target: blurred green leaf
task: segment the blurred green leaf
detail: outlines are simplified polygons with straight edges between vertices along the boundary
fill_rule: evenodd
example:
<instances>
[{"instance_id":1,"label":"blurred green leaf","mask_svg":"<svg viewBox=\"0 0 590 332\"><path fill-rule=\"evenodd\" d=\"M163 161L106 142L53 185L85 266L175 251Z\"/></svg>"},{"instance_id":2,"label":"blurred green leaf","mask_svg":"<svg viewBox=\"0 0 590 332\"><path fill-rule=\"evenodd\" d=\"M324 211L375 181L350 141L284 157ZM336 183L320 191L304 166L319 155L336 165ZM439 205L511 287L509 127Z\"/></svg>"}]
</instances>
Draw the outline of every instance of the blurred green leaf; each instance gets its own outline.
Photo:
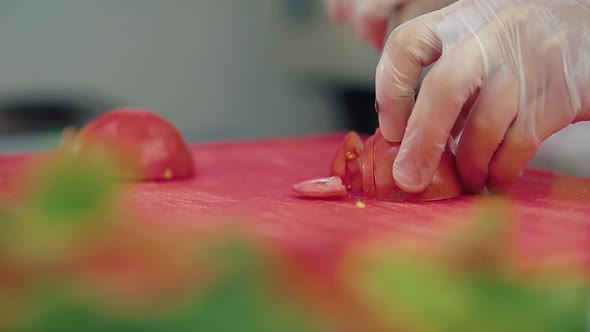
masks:
<instances>
[{"instance_id":1,"label":"blurred green leaf","mask_svg":"<svg viewBox=\"0 0 590 332\"><path fill-rule=\"evenodd\" d=\"M55 331L66 332L75 332L79 331L94 332L110 331L115 332L137 332L150 331L156 319L147 313L138 312L122 307L117 303L112 303L97 299L88 294L88 290L72 287L66 279L54 280L45 280L44 284L37 289L29 308L28 319L15 332L51 332Z\"/></svg>"},{"instance_id":2,"label":"blurred green leaf","mask_svg":"<svg viewBox=\"0 0 590 332\"><path fill-rule=\"evenodd\" d=\"M453 231L447 240L438 249L428 253L413 251L393 250L369 257L357 268L360 278L354 280L370 306L394 323L406 325L412 331L477 331L484 332L507 331L533 331L538 332L587 331L587 318L590 308L590 297L587 280L567 270L552 270L550 274L530 276L521 275L511 268L514 257L510 247L513 241L510 222L504 209L500 205L486 210L476 220Z\"/></svg>"},{"instance_id":3,"label":"blurred green leaf","mask_svg":"<svg viewBox=\"0 0 590 332\"><path fill-rule=\"evenodd\" d=\"M43 221L52 223L53 226L59 227L68 222L80 222L94 218L109 208L110 196L115 191L109 172L94 165L68 159L49 170L38 183L37 196L34 202Z\"/></svg>"},{"instance_id":4,"label":"blurred green leaf","mask_svg":"<svg viewBox=\"0 0 590 332\"><path fill-rule=\"evenodd\" d=\"M317 313L305 307L301 303L294 300L277 282L274 261L268 254L246 240L231 236L221 240L207 250L210 263L216 276L216 282L203 293L201 298L182 319L177 320L171 325L166 325L164 330L185 331L191 330L228 332L232 331L255 332L276 331L327 332L327 328Z\"/></svg>"},{"instance_id":5,"label":"blurred green leaf","mask_svg":"<svg viewBox=\"0 0 590 332\"><path fill-rule=\"evenodd\" d=\"M499 278L472 278L467 285L477 301L477 314L481 321L486 323L484 328L480 328L481 331L504 331L508 330L549 332L566 331L585 331L586 317L590 305L587 288L582 284L568 284L562 283L563 279L557 279L548 284L534 286L527 284L525 280L514 278L503 280Z\"/></svg>"},{"instance_id":6,"label":"blurred green leaf","mask_svg":"<svg viewBox=\"0 0 590 332\"><path fill-rule=\"evenodd\" d=\"M0 235L0 248L4 248L5 253L34 261L55 259L67 252L73 243L84 241L84 237L106 229L120 211L117 204L119 196L119 192L113 180L114 168L105 163L94 163L84 159L60 155L41 161L33 174L27 178L25 200L16 205L9 211L10 215L3 224L3 231Z\"/></svg>"},{"instance_id":7,"label":"blurred green leaf","mask_svg":"<svg viewBox=\"0 0 590 332\"><path fill-rule=\"evenodd\" d=\"M467 224L463 224L452 230L443 241L438 253L442 258L445 264L464 273L483 274L493 274L500 273L510 265L512 257L511 246L513 241L508 205L499 199L486 200L481 204L486 207L477 214L473 220L469 220Z\"/></svg>"},{"instance_id":8,"label":"blurred green leaf","mask_svg":"<svg viewBox=\"0 0 590 332\"><path fill-rule=\"evenodd\" d=\"M84 291L76 293L69 289L60 288L41 299L39 312L23 332L52 331L140 331L144 332L185 331L211 331L220 332L239 331L325 332L330 331L316 312L291 298L277 283L276 275L272 273L272 259L259 249L240 239L231 237L224 239L207 248L203 252L207 259L205 268L213 273L214 280L203 289L199 287L195 290L187 289L186 294L164 308L160 308L156 311L135 312L131 315L122 315L116 306L71 294L84 294Z\"/></svg>"},{"instance_id":9,"label":"blurred green leaf","mask_svg":"<svg viewBox=\"0 0 590 332\"><path fill-rule=\"evenodd\" d=\"M543 332L574 331L583 331L590 306L590 294L585 284L563 283L561 279L555 279L552 283L532 286L525 281L510 276L458 274L447 267L408 256L404 256L374 261L371 265L363 266L362 278L358 282L369 304L393 323L401 323L410 327L412 331L529 331Z\"/></svg>"},{"instance_id":10,"label":"blurred green leaf","mask_svg":"<svg viewBox=\"0 0 590 332\"><path fill-rule=\"evenodd\" d=\"M419 257L414 257L408 252L395 257L387 256L371 260L370 264L359 267L361 277L357 280L357 286L362 291L367 303L379 313L383 319L388 320L394 325L400 323L415 328L415 331L444 331L448 330L463 331L464 327L472 325L470 321L470 312L473 307L470 295L452 275Z\"/></svg>"}]
</instances>

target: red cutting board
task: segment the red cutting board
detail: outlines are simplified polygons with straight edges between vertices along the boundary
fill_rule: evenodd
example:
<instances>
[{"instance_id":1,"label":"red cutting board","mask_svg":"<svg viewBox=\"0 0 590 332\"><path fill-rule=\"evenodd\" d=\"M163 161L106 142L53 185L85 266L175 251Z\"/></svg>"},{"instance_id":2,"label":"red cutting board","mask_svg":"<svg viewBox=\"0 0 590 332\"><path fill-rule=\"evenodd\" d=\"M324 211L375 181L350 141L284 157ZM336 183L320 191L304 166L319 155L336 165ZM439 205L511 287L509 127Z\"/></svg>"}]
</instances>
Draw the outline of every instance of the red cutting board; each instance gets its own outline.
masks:
<instances>
[{"instance_id":1,"label":"red cutting board","mask_svg":"<svg viewBox=\"0 0 590 332\"><path fill-rule=\"evenodd\" d=\"M159 222L174 223L188 223L200 226L209 226L228 221L234 221L262 235L284 244L311 260L318 259L323 262L337 260L349 247L375 236L393 235L427 240L439 237L444 227L453 223L473 218L475 209L485 202L485 195L468 196L437 202L414 203L365 200L366 208L355 207L356 198L327 201L298 198L292 190L292 185L302 180L326 176L333 156L344 134L246 141L232 141L192 145L197 172L195 179L172 182L145 183L126 185L131 192L131 204L139 215ZM528 169L508 197L512 205L511 213L517 229L520 249L534 255L551 255L590 262L590 180ZM0 156L0 188L5 193L10 190L12 180L24 169L23 164L31 160L31 155Z\"/></svg>"}]
</instances>

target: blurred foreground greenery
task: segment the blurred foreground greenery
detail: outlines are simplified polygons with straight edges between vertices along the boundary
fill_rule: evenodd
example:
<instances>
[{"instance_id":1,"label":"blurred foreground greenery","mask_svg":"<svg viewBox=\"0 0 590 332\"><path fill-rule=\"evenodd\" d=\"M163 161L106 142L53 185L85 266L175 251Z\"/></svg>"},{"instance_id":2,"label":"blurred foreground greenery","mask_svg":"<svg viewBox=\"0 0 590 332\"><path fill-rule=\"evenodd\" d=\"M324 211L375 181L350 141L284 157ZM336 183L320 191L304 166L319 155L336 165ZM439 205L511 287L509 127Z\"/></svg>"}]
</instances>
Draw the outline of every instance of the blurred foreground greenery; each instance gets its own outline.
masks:
<instances>
[{"instance_id":1,"label":"blurred foreground greenery","mask_svg":"<svg viewBox=\"0 0 590 332\"><path fill-rule=\"evenodd\" d=\"M40 162L23 186L25 194L18 204L3 207L0 216L0 331L286 331L536 331L585 331L589 307L588 280L581 270L559 267L521 268L515 261L511 246L512 237L510 221L502 204L494 205L435 245L384 246L352 253L336 279L328 281L318 277L277 248L253 235L230 228L208 233L168 230L135 219L124 206L124 192L112 179L115 168L62 156Z\"/></svg>"}]
</instances>

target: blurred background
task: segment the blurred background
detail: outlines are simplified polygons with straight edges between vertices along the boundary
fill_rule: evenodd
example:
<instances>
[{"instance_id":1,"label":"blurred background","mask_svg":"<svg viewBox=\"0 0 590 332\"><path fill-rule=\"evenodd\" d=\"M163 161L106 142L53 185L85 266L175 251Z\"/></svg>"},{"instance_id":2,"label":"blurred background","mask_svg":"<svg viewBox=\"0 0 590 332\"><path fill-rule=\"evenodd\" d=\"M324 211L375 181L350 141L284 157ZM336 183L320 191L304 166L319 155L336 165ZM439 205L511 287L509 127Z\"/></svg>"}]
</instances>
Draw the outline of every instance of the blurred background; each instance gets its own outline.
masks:
<instances>
[{"instance_id":1,"label":"blurred background","mask_svg":"<svg viewBox=\"0 0 590 332\"><path fill-rule=\"evenodd\" d=\"M329 20L321 0L107 0L1 0L0 9L0 152L28 151L57 147L62 128L68 125L81 126L100 113L119 106L130 105L150 108L173 122L190 141L295 135L346 130L372 132L377 125L373 89L374 69L380 54L369 45L362 42L347 29ZM533 162L533 166L590 176L590 145L586 144L590 129L572 127L546 142Z\"/></svg>"},{"instance_id":2,"label":"blurred background","mask_svg":"<svg viewBox=\"0 0 590 332\"><path fill-rule=\"evenodd\" d=\"M355 38L345 29L330 22L320 0L125 0L92 1L88 0L2 0L0 4L0 40L2 47L0 63L0 130L3 136L0 145L3 150L39 149L57 145L63 125L80 125L100 113L120 105L134 105L150 108L170 120L192 141L201 140L291 135L340 130L374 120L372 89L372 77L378 53Z\"/></svg>"}]
</instances>

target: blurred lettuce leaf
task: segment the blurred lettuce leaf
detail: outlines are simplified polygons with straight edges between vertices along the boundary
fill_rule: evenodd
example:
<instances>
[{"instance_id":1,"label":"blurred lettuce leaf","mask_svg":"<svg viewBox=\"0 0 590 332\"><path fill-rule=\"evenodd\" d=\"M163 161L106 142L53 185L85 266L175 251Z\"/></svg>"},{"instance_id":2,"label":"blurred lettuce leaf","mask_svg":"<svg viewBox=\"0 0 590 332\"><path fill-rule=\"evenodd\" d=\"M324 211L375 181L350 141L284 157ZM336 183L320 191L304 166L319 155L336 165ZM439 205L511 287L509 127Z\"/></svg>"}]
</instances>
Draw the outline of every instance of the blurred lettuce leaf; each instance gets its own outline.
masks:
<instances>
[{"instance_id":1,"label":"blurred lettuce leaf","mask_svg":"<svg viewBox=\"0 0 590 332\"><path fill-rule=\"evenodd\" d=\"M501 273L511 265L513 258L512 246L513 242L513 224L510 214L511 210L509 204L506 200L498 198L489 198L481 201L473 219L454 227L445 237L437 250L437 254L445 265L464 273L485 274L487 275Z\"/></svg>"},{"instance_id":2,"label":"blurred lettuce leaf","mask_svg":"<svg viewBox=\"0 0 590 332\"><path fill-rule=\"evenodd\" d=\"M383 250L361 259L356 269L353 285L365 300L384 319L407 327L407 331L490 331L534 331L538 332L585 331L590 307L588 280L570 270L553 270L541 275L529 276L513 269L514 254L510 247L514 241L508 207L501 204L495 205L491 204L480 213L478 218L451 231L446 239L429 250L423 251L400 249Z\"/></svg>"},{"instance_id":3,"label":"blurred lettuce leaf","mask_svg":"<svg viewBox=\"0 0 590 332\"><path fill-rule=\"evenodd\" d=\"M574 331L585 331L590 303L590 294L586 285L568 282L562 279L557 279L550 283L529 285L523 280L506 277L457 274L434 263L429 263L419 258L411 259L407 256L403 259L387 259L369 266L364 266L363 277L358 281L368 304L381 314L382 319L391 319L392 324L401 324L408 327L408 331L537 331L541 332Z\"/></svg>"},{"instance_id":4,"label":"blurred lettuce leaf","mask_svg":"<svg viewBox=\"0 0 590 332\"><path fill-rule=\"evenodd\" d=\"M474 324L468 321L474 319L470 313L473 308L471 296L453 276L440 269L434 264L426 262L423 257L413 256L407 252L394 256L385 255L381 257L373 257L369 262L365 262L357 268L354 287L359 291L366 302L381 318L394 326L399 325L405 326L408 331L445 331L447 327L461 332L464 327Z\"/></svg>"},{"instance_id":5,"label":"blurred lettuce leaf","mask_svg":"<svg viewBox=\"0 0 590 332\"><path fill-rule=\"evenodd\" d=\"M86 236L108 229L112 221L121 217L120 192L113 180L114 168L105 163L97 163L67 155L58 154L42 159L28 177L25 187L25 200L12 209L6 212L3 225L3 233L0 237L0 247L16 256L27 257L32 260L48 260L67 253L73 243L83 242Z\"/></svg>"},{"instance_id":6,"label":"blurred lettuce leaf","mask_svg":"<svg viewBox=\"0 0 590 332\"><path fill-rule=\"evenodd\" d=\"M22 332L45 331L209 331L223 332L227 331L262 332L268 331L319 332L331 331L319 315L305 304L292 298L277 282L277 276L274 272L273 260L260 249L237 237L215 241L213 246L207 246L201 250L206 259L204 268L212 278L205 284L195 282L195 287L164 307L160 307L156 310L131 311L127 315L115 305L110 305L91 297L77 295L89 293L81 292L74 292L70 289L58 288L41 299L37 313Z\"/></svg>"},{"instance_id":7,"label":"blurred lettuce leaf","mask_svg":"<svg viewBox=\"0 0 590 332\"><path fill-rule=\"evenodd\" d=\"M215 277L214 282L204 290L197 301L176 320L164 324L162 330L187 331L191 330L228 332L233 331L255 332L275 331L294 332L298 331L321 332L329 331L320 315L310 307L292 297L279 280L277 258L250 240L234 234L220 238L206 249L208 259L206 264Z\"/></svg>"},{"instance_id":8,"label":"blurred lettuce leaf","mask_svg":"<svg viewBox=\"0 0 590 332\"><path fill-rule=\"evenodd\" d=\"M110 206L111 197L115 190L110 172L106 169L101 168L96 165L72 158L68 158L61 161L47 169L36 184L32 204L32 208L36 209L42 221L51 223L54 227L69 226L67 222L80 222L93 219L98 215L103 214Z\"/></svg>"}]
</instances>

